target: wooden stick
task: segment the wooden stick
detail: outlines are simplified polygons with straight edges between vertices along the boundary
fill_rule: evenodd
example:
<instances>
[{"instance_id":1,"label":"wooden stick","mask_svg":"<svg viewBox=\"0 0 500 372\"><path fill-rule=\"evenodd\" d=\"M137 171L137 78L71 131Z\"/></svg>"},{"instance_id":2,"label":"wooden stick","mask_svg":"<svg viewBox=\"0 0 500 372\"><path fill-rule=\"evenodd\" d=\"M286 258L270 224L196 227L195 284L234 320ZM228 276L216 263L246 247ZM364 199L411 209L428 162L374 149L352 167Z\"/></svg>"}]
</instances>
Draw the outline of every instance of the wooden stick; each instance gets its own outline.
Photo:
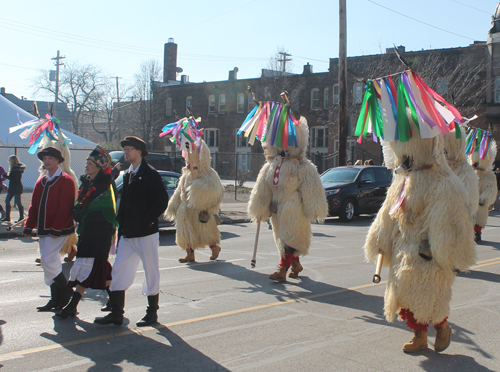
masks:
<instances>
[{"instance_id":1,"label":"wooden stick","mask_svg":"<svg viewBox=\"0 0 500 372\"><path fill-rule=\"evenodd\" d=\"M14 228L22 224L26 221L27 218L24 218L24 219L13 224L7 227L6 226L6 231L10 231Z\"/></svg>"},{"instance_id":2,"label":"wooden stick","mask_svg":"<svg viewBox=\"0 0 500 372\"><path fill-rule=\"evenodd\" d=\"M293 115L296 120L299 120L299 118L293 108L289 100L289 95L287 91L285 91L280 94L285 104L288 104L291 110Z\"/></svg>"},{"instance_id":3,"label":"wooden stick","mask_svg":"<svg viewBox=\"0 0 500 372\"><path fill-rule=\"evenodd\" d=\"M261 226L260 220L257 225L257 229L256 234L254 248L253 257L251 261L251 267L254 268L255 268L256 264L256 258L257 252L258 242L260 231L260 224Z\"/></svg>"},{"instance_id":4,"label":"wooden stick","mask_svg":"<svg viewBox=\"0 0 500 372\"><path fill-rule=\"evenodd\" d=\"M380 249L377 262L376 269L375 273L373 277L373 282L375 283L379 283L381 280L380 274L381 272L384 254L385 253L381 250Z\"/></svg>"}]
</instances>

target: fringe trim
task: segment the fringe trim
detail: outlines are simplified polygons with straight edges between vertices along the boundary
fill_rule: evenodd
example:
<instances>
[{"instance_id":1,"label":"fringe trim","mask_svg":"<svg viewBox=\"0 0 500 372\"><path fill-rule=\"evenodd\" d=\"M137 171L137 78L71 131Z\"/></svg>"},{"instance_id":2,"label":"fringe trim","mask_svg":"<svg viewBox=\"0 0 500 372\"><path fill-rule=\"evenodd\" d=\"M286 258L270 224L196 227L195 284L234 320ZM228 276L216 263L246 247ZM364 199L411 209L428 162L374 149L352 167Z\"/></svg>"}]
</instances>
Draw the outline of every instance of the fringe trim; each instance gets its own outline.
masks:
<instances>
[{"instance_id":1,"label":"fringe trim","mask_svg":"<svg viewBox=\"0 0 500 372\"><path fill-rule=\"evenodd\" d=\"M418 323L414 317L414 314L408 309L401 309L399 313L402 319L407 321L406 323L407 327L415 331L416 330L427 330L429 326L427 323L421 324L423 323Z\"/></svg>"}]
</instances>

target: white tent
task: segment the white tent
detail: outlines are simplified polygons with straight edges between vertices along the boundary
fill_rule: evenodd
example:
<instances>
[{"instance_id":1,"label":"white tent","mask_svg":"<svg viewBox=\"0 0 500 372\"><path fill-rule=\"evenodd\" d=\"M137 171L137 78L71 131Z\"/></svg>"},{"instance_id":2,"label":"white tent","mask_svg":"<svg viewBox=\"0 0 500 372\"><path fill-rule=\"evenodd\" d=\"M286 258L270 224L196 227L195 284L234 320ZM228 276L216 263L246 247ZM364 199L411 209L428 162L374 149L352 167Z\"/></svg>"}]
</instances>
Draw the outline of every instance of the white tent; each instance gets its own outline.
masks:
<instances>
[{"instance_id":1,"label":"white tent","mask_svg":"<svg viewBox=\"0 0 500 372\"><path fill-rule=\"evenodd\" d=\"M23 176L23 184L25 188L29 188L33 187L39 175L38 170L40 163L36 155L32 155L28 153L29 146L29 139L21 139L19 136L22 130L9 134L9 127L15 126L18 122L17 113L22 123L36 118L30 114L0 95L0 163L7 171L8 167L7 159L11 155L16 154L22 163L26 164L27 167ZM65 136L71 140L69 147L71 150L71 167L77 176L83 174L87 156L91 150L97 145L93 142L62 129Z\"/></svg>"},{"instance_id":2,"label":"white tent","mask_svg":"<svg viewBox=\"0 0 500 372\"><path fill-rule=\"evenodd\" d=\"M11 102L4 97L0 95L0 146L25 147L29 147L29 139L21 139L19 136L22 130L9 134L9 128L18 124L17 114L19 114L21 122L24 122L35 119L35 116L25 111L21 108ZM84 138L71 133L65 130L62 130L65 136L71 140L70 149L76 148L79 149L91 149L95 148L96 144Z\"/></svg>"}]
</instances>

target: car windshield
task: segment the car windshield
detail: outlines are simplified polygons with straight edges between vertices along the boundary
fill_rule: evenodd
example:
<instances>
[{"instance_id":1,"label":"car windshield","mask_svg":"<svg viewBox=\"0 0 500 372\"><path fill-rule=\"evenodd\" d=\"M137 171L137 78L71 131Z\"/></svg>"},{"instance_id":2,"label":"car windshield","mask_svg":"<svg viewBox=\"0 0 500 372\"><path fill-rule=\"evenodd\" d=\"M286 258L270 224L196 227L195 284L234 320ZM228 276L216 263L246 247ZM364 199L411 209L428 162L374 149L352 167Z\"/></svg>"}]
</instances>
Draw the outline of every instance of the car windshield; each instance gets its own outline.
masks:
<instances>
[{"instance_id":1,"label":"car windshield","mask_svg":"<svg viewBox=\"0 0 500 372\"><path fill-rule=\"evenodd\" d=\"M113 162L119 162L123 155L123 152L121 151L114 151L110 153L111 158Z\"/></svg>"},{"instance_id":2,"label":"car windshield","mask_svg":"<svg viewBox=\"0 0 500 372\"><path fill-rule=\"evenodd\" d=\"M329 171L323 174L320 178L322 182L332 182L349 183L354 181L360 170L355 168L334 168Z\"/></svg>"}]
</instances>

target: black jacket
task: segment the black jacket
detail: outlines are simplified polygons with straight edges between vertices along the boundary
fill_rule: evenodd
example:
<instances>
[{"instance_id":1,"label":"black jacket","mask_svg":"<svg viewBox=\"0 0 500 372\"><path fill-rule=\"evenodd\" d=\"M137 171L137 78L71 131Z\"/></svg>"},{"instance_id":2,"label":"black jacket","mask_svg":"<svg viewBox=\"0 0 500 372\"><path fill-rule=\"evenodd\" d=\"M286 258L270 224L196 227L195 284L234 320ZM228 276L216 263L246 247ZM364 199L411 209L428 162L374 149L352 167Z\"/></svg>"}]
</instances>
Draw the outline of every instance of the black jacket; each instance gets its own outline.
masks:
<instances>
[{"instance_id":1,"label":"black jacket","mask_svg":"<svg viewBox=\"0 0 500 372\"><path fill-rule=\"evenodd\" d=\"M158 218L165 210L168 204L168 194L163 184L161 177L157 171L147 163L145 159L142 159L142 163L137 172L132 178L129 172L124 175L121 199L117 217L119 225L119 235L128 238L142 237L158 232Z\"/></svg>"},{"instance_id":2,"label":"black jacket","mask_svg":"<svg viewBox=\"0 0 500 372\"><path fill-rule=\"evenodd\" d=\"M11 167L9 173L4 176L9 179L8 194L22 194L23 192L22 175L26 167L24 164L20 163Z\"/></svg>"}]
</instances>

